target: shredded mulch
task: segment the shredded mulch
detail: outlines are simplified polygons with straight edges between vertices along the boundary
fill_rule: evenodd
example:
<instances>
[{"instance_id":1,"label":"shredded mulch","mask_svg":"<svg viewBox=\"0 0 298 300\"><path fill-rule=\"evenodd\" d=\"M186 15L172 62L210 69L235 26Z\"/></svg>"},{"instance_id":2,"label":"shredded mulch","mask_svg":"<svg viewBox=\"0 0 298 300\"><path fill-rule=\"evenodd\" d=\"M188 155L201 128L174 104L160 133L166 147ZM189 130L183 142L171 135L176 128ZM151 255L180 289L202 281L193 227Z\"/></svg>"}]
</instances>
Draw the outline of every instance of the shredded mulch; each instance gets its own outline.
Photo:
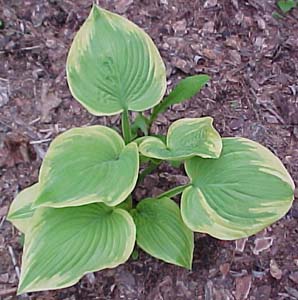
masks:
<instances>
[{"instance_id":1,"label":"shredded mulch","mask_svg":"<svg viewBox=\"0 0 298 300\"><path fill-rule=\"evenodd\" d=\"M72 127L96 124L108 125L117 128L119 124L119 116L95 118L73 99L67 86L65 72L66 55L74 35L89 13L93 1L47 0L0 0L0 20L4 22L4 28L0 30L0 299L36 299L40 300L63 299L138 299L158 300L162 299L249 300L269 300L298 299L298 205L296 200L293 207L283 219L257 235L241 241L223 242L201 234L196 235L196 245L192 272L161 262L140 251L138 260L131 260L117 268L86 275L77 285L66 289L16 296L22 248L19 234L6 219L7 210L16 193L36 181L41 162L50 143L56 135ZM277 8L274 0L261 1L253 0L103 0L96 2L103 7L127 17L148 32L157 45L166 64L169 90L183 77L204 72L213 78L205 89L191 100L175 105L158 119L154 125L153 132L164 134L171 122L182 117L212 116L215 120L215 126L223 136L245 136L266 146L282 160L298 185L298 8L284 15ZM163 163L156 173L149 176L135 192L136 200L157 194L184 181L185 177L183 169L175 169Z\"/></svg>"}]
</instances>

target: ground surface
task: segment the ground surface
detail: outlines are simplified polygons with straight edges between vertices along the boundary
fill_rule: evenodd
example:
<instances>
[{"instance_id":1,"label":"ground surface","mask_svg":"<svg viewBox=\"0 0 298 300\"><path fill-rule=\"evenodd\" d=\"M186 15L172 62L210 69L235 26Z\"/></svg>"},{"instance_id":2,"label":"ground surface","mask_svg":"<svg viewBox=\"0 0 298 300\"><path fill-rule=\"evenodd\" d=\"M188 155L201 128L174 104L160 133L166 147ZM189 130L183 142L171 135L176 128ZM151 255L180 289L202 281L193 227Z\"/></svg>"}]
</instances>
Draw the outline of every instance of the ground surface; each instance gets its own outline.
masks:
<instances>
[{"instance_id":1,"label":"ground surface","mask_svg":"<svg viewBox=\"0 0 298 300\"><path fill-rule=\"evenodd\" d=\"M212 76L212 81L200 94L182 105L176 105L157 120L154 132L165 133L169 123L181 117L196 117L209 115L215 118L215 125L223 136L244 136L264 144L282 159L297 184L298 178L298 8L280 19L274 18L275 1L239 0L192 0L100 0L99 5L127 16L150 34L156 43L167 66L169 89L180 78L190 74L206 73ZM37 180L39 166L50 141L60 132L72 127L90 124L108 124L116 127L119 122L119 117L99 118L91 116L71 97L66 82L64 69L67 51L74 35L90 10L92 1L0 0L0 17L5 23L5 28L0 31L0 299L16 299L15 290L18 280L17 274L21 259L21 249L18 232L5 219L7 210L16 193ZM276 299L298 299L298 206L296 201L293 207L281 221L259 234L239 243L218 241L208 236L196 235L196 246L192 272L156 260L141 252L138 262L132 260L116 269L104 271L84 277L77 285L67 289L22 296L22 299L148 299L152 300L169 299L204 299L208 300L241 299L261 300ZM136 191L136 198L157 194L165 187L172 187L186 179L183 170L174 170L163 164L156 173L146 179L143 186Z\"/></svg>"}]
</instances>

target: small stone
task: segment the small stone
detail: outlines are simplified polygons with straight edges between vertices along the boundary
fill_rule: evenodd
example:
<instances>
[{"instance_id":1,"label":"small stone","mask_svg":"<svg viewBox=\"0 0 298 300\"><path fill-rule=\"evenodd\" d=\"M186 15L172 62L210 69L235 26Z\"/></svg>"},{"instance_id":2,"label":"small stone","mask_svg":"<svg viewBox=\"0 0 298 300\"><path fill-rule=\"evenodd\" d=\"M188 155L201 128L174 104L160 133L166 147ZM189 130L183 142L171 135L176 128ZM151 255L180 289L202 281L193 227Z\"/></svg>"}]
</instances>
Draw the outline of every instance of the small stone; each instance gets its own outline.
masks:
<instances>
[{"instance_id":1,"label":"small stone","mask_svg":"<svg viewBox=\"0 0 298 300\"><path fill-rule=\"evenodd\" d=\"M88 278L89 283L93 285L96 281L96 279L94 273L89 273L87 274L86 275L87 280Z\"/></svg>"},{"instance_id":2,"label":"small stone","mask_svg":"<svg viewBox=\"0 0 298 300\"><path fill-rule=\"evenodd\" d=\"M270 262L270 273L272 277L278 280L280 280L282 277L282 271L279 267L277 263L274 259L271 259Z\"/></svg>"},{"instance_id":3,"label":"small stone","mask_svg":"<svg viewBox=\"0 0 298 300\"><path fill-rule=\"evenodd\" d=\"M239 50L240 50L241 46L240 48L240 42L238 37L234 35L231 36L226 38L225 42L223 43L227 46L231 48L233 48Z\"/></svg>"},{"instance_id":4,"label":"small stone","mask_svg":"<svg viewBox=\"0 0 298 300\"><path fill-rule=\"evenodd\" d=\"M173 104L172 106L172 110L175 111L185 111L185 105L184 107L183 103L176 103L178 104Z\"/></svg>"},{"instance_id":5,"label":"small stone","mask_svg":"<svg viewBox=\"0 0 298 300\"><path fill-rule=\"evenodd\" d=\"M279 124L279 122L275 116L269 114L265 114L264 116L266 121L270 124Z\"/></svg>"},{"instance_id":6,"label":"small stone","mask_svg":"<svg viewBox=\"0 0 298 300\"><path fill-rule=\"evenodd\" d=\"M167 43L163 43L161 47L163 50L169 50L170 49L170 45Z\"/></svg>"},{"instance_id":7,"label":"small stone","mask_svg":"<svg viewBox=\"0 0 298 300\"><path fill-rule=\"evenodd\" d=\"M236 287L235 296L236 300L242 300L247 299L248 296L250 291L251 285L251 279L252 279L251 275L247 275L247 276L236 278L235 283L236 281Z\"/></svg>"},{"instance_id":8,"label":"small stone","mask_svg":"<svg viewBox=\"0 0 298 300\"><path fill-rule=\"evenodd\" d=\"M38 69L34 69L32 72L32 76L36 79L39 79L45 75L45 71L41 68L36 68Z\"/></svg>"},{"instance_id":9,"label":"small stone","mask_svg":"<svg viewBox=\"0 0 298 300\"><path fill-rule=\"evenodd\" d=\"M178 69L182 71L187 74L191 73L190 72L191 67L189 63L185 60L181 58L177 57L173 57L172 62L173 65Z\"/></svg>"},{"instance_id":10,"label":"small stone","mask_svg":"<svg viewBox=\"0 0 298 300\"><path fill-rule=\"evenodd\" d=\"M5 46L4 48L9 52L9 51L13 51L15 49L16 45L16 43L12 40L10 40Z\"/></svg>"},{"instance_id":11,"label":"small stone","mask_svg":"<svg viewBox=\"0 0 298 300\"><path fill-rule=\"evenodd\" d=\"M243 120L239 119L235 119L231 121L229 126L231 129L231 130L235 131L240 129L243 125Z\"/></svg>"},{"instance_id":12,"label":"small stone","mask_svg":"<svg viewBox=\"0 0 298 300\"><path fill-rule=\"evenodd\" d=\"M204 48L202 51L202 54L206 57L211 60L215 60L218 56L215 50L213 49Z\"/></svg>"},{"instance_id":13,"label":"small stone","mask_svg":"<svg viewBox=\"0 0 298 300\"><path fill-rule=\"evenodd\" d=\"M204 7L205 8L211 8L216 6L217 4L217 0L207 0L206 2L205 0Z\"/></svg>"},{"instance_id":14,"label":"small stone","mask_svg":"<svg viewBox=\"0 0 298 300\"><path fill-rule=\"evenodd\" d=\"M260 37L257 37L254 44L257 49L260 50L263 48L264 42L264 38L259 36Z\"/></svg>"},{"instance_id":15,"label":"small stone","mask_svg":"<svg viewBox=\"0 0 298 300\"><path fill-rule=\"evenodd\" d=\"M58 42L52 39L47 39L46 42L46 47L52 49L56 49L58 44L56 43Z\"/></svg>"},{"instance_id":16,"label":"small stone","mask_svg":"<svg viewBox=\"0 0 298 300\"><path fill-rule=\"evenodd\" d=\"M241 60L242 61L240 53L236 50L232 49L234 50L229 50L230 58L235 65L241 64Z\"/></svg>"},{"instance_id":17,"label":"small stone","mask_svg":"<svg viewBox=\"0 0 298 300\"><path fill-rule=\"evenodd\" d=\"M178 21L173 24L173 29L176 35L181 36L185 35L187 32L186 28L187 24L186 19L184 19L179 21Z\"/></svg>"},{"instance_id":18,"label":"small stone","mask_svg":"<svg viewBox=\"0 0 298 300\"><path fill-rule=\"evenodd\" d=\"M266 274L266 272L264 271L260 271L252 270L252 274L254 278L259 278L259 279L263 278Z\"/></svg>"},{"instance_id":19,"label":"small stone","mask_svg":"<svg viewBox=\"0 0 298 300\"><path fill-rule=\"evenodd\" d=\"M4 274L0 274L0 281L4 283L8 283L9 279L9 274L7 273L2 273Z\"/></svg>"},{"instance_id":20,"label":"small stone","mask_svg":"<svg viewBox=\"0 0 298 300\"><path fill-rule=\"evenodd\" d=\"M199 62L199 61L203 60L203 57L198 55L195 55L194 57L194 61L197 65Z\"/></svg>"},{"instance_id":21,"label":"small stone","mask_svg":"<svg viewBox=\"0 0 298 300\"><path fill-rule=\"evenodd\" d=\"M204 290L205 294L205 300L214 300L213 284L214 283L210 280L208 280L206 284L204 289L205 291Z\"/></svg>"},{"instance_id":22,"label":"small stone","mask_svg":"<svg viewBox=\"0 0 298 300\"><path fill-rule=\"evenodd\" d=\"M273 238L271 237L262 237L260 238L256 238L254 242L255 246L253 250L253 252L256 256L257 255L261 252L265 250L267 250L272 246L273 242Z\"/></svg>"},{"instance_id":23,"label":"small stone","mask_svg":"<svg viewBox=\"0 0 298 300\"><path fill-rule=\"evenodd\" d=\"M164 41L169 44L170 48L173 49L183 49L183 48L185 44L185 42L183 38L181 37L166 37L168 38L164 38Z\"/></svg>"},{"instance_id":24,"label":"small stone","mask_svg":"<svg viewBox=\"0 0 298 300\"><path fill-rule=\"evenodd\" d=\"M164 125L167 124L167 119L163 114L159 114L156 120L156 124L160 125Z\"/></svg>"},{"instance_id":25,"label":"small stone","mask_svg":"<svg viewBox=\"0 0 298 300\"><path fill-rule=\"evenodd\" d=\"M257 18L256 18L258 26L260 30L265 30L266 27L266 23L265 23L264 19L260 18L262 17L257 16Z\"/></svg>"},{"instance_id":26,"label":"small stone","mask_svg":"<svg viewBox=\"0 0 298 300\"><path fill-rule=\"evenodd\" d=\"M136 284L135 278L131 272L125 270L121 270L116 276L117 282L119 284L126 286L126 287L134 289Z\"/></svg>"},{"instance_id":27,"label":"small stone","mask_svg":"<svg viewBox=\"0 0 298 300\"><path fill-rule=\"evenodd\" d=\"M6 216L6 215L8 211L8 206L2 206L4 207L0 207L0 217Z\"/></svg>"},{"instance_id":28,"label":"small stone","mask_svg":"<svg viewBox=\"0 0 298 300\"><path fill-rule=\"evenodd\" d=\"M9 99L8 92L8 83L9 85L8 81L6 81L0 80L0 107L1 107L8 103Z\"/></svg>"},{"instance_id":29,"label":"small stone","mask_svg":"<svg viewBox=\"0 0 298 300\"><path fill-rule=\"evenodd\" d=\"M239 8L238 0L231 0L232 3L235 9L238 10Z\"/></svg>"},{"instance_id":30,"label":"small stone","mask_svg":"<svg viewBox=\"0 0 298 300\"><path fill-rule=\"evenodd\" d=\"M249 238L242 238L244 239L239 239L235 241L236 246L235 244L236 251L241 252L243 252L245 248L246 243L248 239Z\"/></svg>"},{"instance_id":31,"label":"small stone","mask_svg":"<svg viewBox=\"0 0 298 300\"><path fill-rule=\"evenodd\" d=\"M58 98L55 93L51 91L49 85L45 82L43 82L42 86L41 97L39 105L40 105L41 117L41 122L47 123L51 121L52 117L51 113L50 115L51 110L55 109L56 108L61 104L62 100L59 96Z\"/></svg>"},{"instance_id":32,"label":"small stone","mask_svg":"<svg viewBox=\"0 0 298 300\"><path fill-rule=\"evenodd\" d=\"M45 19L46 17L46 10L44 6L39 4L35 6L32 12L31 19L31 21L34 27L40 27Z\"/></svg>"},{"instance_id":33,"label":"small stone","mask_svg":"<svg viewBox=\"0 0 298 300\"><path fill-rule=\"evenodd\" d=\"M177 184L178 185L185 185L189 184L189 178L187 176L181 175L171 175L169 176L170 180L169 181Z\"/></svg>"},{"instance_id":34,"label":"small stone","mask_svg":"<svg viewBox=\"0 0 298 300\"><path fill-rule=\"evenodd\" d=\"M244 15L241 11L240 9L235 16L235 19L238 24L243 24L244 19Z\"/></svg>"},{"instance_id":35,"label":"small stone","mask_svg":"<svg viewBox=\"0 0 298 300\"><path fill-rule=\"evenodd\" d=\"M116 2L118 3L115 5L116 11L122 14L126 12L131 4L133 3L133 0L121 0Z\"/></svg>"}]
</instances>

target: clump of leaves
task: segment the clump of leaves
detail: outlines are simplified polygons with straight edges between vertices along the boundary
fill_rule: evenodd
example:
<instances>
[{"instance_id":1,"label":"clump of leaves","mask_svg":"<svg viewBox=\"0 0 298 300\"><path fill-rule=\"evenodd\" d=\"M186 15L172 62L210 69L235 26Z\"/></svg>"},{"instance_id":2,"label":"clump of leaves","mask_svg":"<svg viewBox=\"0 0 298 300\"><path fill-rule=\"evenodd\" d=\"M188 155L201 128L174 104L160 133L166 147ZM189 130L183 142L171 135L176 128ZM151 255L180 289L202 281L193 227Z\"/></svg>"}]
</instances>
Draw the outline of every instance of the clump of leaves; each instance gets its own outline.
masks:
<instances>
[{"instance_id":1,"label":"clump of leaves","mask_svg":"<svg viewBox=\"0 0 298 300\"><path fill-rule=\"evenodd\" d=\"M148 136L152 122L171 105L192 97L204 86L209 79L208 75L198 75L182 80L172 92L161 102L166 90L166 74L164 64L155 45L146 33L123 17L94 6L89 16L75 37L67 58L67 78L72 95L91 113L98 116L107 116L121 113L123 139L118 132L103 125L72 129L58 136L51 144L40 169L38 182L20 193L12 203L8 218L25 236L21 275L18 293L61 288L73 285L86 273L114 267L125 262L132 254L135 244L151 255L166 262L191 269L194 244L193 232L203 232L223 240L232 240L252 235L281 218L290 209L293 199L294 183L281 161L267 149L256 142L243 138L222 138L213 126L211 117L179 119L170 126L166 136ZM139 176L139 164L145 162L149 165L140 176L141 179L163 161L168 161L175 165L184 164L190 183L172 189L155 198L144 199L135 205L131 198ZM182 194L180 207L170 198ZM131 125L130 111L140 112ZM141 112L153 108L151 116L147 117Z\"/></svg>"},{"instance_id":2,"label":"clump of leaves","mask_svg":"<svg viewBox=\"0 0 298 300\"><path fill-rule=\"evenodd\" d=\"M297 0L281 0L277 1L277 4L279 8L283 13L287 13L297 6Z\"/></svg>"}]
</instances>

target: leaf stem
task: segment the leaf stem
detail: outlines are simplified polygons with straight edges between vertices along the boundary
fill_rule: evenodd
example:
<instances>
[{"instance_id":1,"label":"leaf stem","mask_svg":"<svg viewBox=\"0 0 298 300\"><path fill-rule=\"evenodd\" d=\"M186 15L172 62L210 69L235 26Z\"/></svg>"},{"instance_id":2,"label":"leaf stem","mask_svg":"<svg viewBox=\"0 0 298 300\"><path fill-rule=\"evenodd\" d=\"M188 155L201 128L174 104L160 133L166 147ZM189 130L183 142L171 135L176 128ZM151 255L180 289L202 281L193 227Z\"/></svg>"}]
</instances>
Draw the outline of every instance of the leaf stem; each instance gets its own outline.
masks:
<instances>
[{"instance_id":1,"label":"leaf stem","mask_svg":"<svg viewBox=\"0 0 298 300\"><path fill-rule=\"evenodd\" d=\"M158 115L158 110L155 108L154 108L151 115L149 119L148 125L149 129L151 128L152 124L156 119Z\"/></svg>"},{"instance_id":2,"label":"leaf stem","mask_svg":"<svg viewBox=\"0 0 298 300\"><path fill-rule=\"evenodd\" d=\"M133 200L132 199L132 195L130 194L127 199L127 204L128 210L131 209L132 209Z\"/></svg>"},{"instance_id":3,"label":"leaf stem","mask_svg":"<svg viewBox=\"0 0 298 300\"><path fill-rule=\"evenodd\" d=\"M156 198L160 199L158 198L168 197L170 198L182 193L184 190L186 188L192 185L190 184L186 184L188 185L184 185L178 186L167 191L161 194L156 197Z\"/></svg>"},{"instance_id":4,"label":"leaf stem","mask_svg":"<svg viewBox=\"0 0 298 300\"><path fill-rule=\"evenodd\" d=\"M125 199L127 200L125 200L118 205L117 204L117 208L119 208L129 211L131 208L132 210L133 199L132 201L132 196L131 194Z\"/></svg>"},{"instance_id":5,"label":"leaf stem","mask_svg":"<svg viewBox=\"0 0 298 300\"><path fill-rule=\"evenodd\" d=\"M125 142L127 145L131 140L131 136L132 136L131 132L131 128L130 123L128 110L124 110L122 114L121 115L121 119L122 131Z\"/></svg>"}]
</instances>

